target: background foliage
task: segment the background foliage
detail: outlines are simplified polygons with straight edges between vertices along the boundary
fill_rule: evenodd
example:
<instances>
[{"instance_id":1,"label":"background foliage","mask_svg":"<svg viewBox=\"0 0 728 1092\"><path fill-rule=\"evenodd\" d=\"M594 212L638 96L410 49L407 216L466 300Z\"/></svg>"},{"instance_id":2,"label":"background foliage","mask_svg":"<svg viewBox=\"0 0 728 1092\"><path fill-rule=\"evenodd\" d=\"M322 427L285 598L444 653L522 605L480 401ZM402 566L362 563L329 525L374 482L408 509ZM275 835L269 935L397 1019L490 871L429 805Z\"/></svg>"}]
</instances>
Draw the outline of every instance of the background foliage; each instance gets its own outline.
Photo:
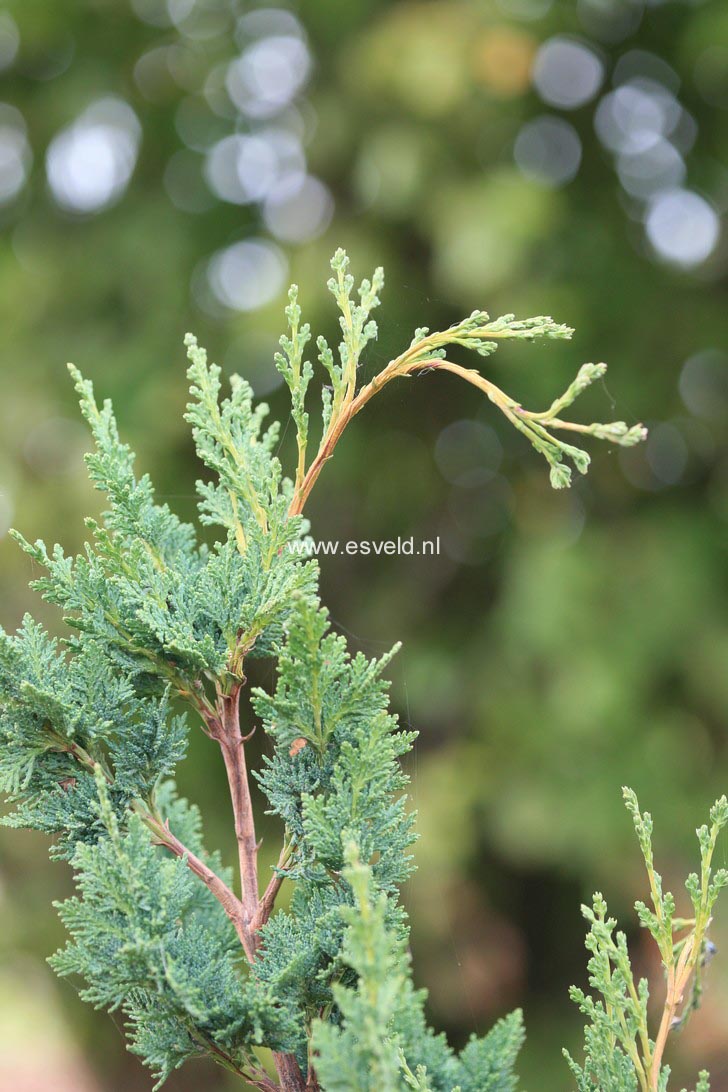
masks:
<instances>
[{"instance_id":1,"label":"background foliage","mask_svg":"<svg viewBox=\"0 0 728 1092\"><path fill-rule=\"evenodd\" d=\"M421 732L412 773L419 816L418 872L407 886L417 980L430 986L432 1017L460 1042L518 1003L526 1010L525 1086L564 1089L567 1079L558 1048L580 1038L566 986L585 979L580 904L598 886L623 918L644 883L619 787L631 783L657 819L657 857L666 879L683 874L706 805L725 790L728 634L724 552L728 498L728 314L725 303L728 245L718 226L728 200L728 16L721 2L499 0L397 3L320 0L273 10L227 0L6 0L0 12L0 295L3 317L0 483L1 622L10 630L29 607L43 620L44 609L26 589L31 565L4 533L11 524L76 551L85 534L80 517L95 504L80 458L87 442L64 365L71 358L115 404L125 436L177 512L189 516L197 467L186 426L183 333L192 328L228 372L239 370L274 406L284 397L272 360L289 279L298 281L308 320L335 339L335 320L324 285L328 255L346 245L360 275L379 263L387 268L378 342L368 347L364 367L371 375L424 323L440 329L471 308L550 314L578 329L573 342L504 346L492 363L494 380L533 406L569 381L582 360L607 359L610 379L584 396L583 417L645 419L653 431L644 448L595 454L590 475L567 493L554 493L528 446L456 379L432 375L390 388L350 429L308 510L316 535L344 539L441 536L439 558L328 558L321 585L335 625L371 656L402 638L406 647L391 667L399 715ZM47 902L69 891L65 865L47 863L44 838L12 832L2 837L0 995L3 1083L40 1089L49 1065L76 1092L151 1087L107 1018L93 1014L42 962L63 938ZM708 1064L718 1092L728 1089L728 964L719 956L711 969L702 1013L681 1040L675 1074ZM182 786L204 809L211 843L230 844L218 754L201 735L181 773ZM194 1088L204 1076L192 1067L169 1082L172 1089ZM224 1088L224 1075L205 1071L206 1088ZM717 946L728 949L728 927L718 922Z\"/></svg>"}]
</instances>

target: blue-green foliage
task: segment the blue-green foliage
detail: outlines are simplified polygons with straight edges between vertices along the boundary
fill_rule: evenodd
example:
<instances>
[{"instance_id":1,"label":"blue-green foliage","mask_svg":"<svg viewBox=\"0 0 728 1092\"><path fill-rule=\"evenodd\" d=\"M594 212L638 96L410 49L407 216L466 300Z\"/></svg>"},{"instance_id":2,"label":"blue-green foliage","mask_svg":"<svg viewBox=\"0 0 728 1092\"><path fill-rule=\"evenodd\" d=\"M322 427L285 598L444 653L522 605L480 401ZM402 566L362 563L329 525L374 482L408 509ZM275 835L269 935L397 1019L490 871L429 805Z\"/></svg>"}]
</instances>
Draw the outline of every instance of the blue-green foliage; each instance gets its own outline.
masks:
<instances>
[{"instance_id":1,"label":"blue-green foliage","mask_svg":"<svg viewBox=\"0 0 728 1092\"><path fill-rule=\"evenodd\" d=\"M212 482L198 481L201 523L220 525L229 532L225 544L217 547L198 584L201 603L208 602L208 618L223 640L216 641L222 656L239 655L269 655L297 594L316 591L316 565L305 561L289 545L299 539L306 526L302 516L287 517L292 495L291 481L283 476L279 460L272 454L280 433L277 421L260 433L269 408L263 403L254 408L249 384L235 375L230 396L220 403L220 368L208 363L206 353L189 334L186 341L191 362L188 373L193 399L188 405L186 417L191 424L199 458L216 476Z\"/></svg>"},{"instance_id":2,"label":"blue-green foliage","mask_svg":"<svg viewBox=\"0 0 728 1092\"><path fill-rule=\"evenodd\" d=\"M350 658L344 638L329 631L326 613L314 600L300 597L286 627L286 640L279 652L279 679L274 694L254 691L254 706L275 745L273 758L267 758L259 780L273 811L284 819L292 847L288 874L298 882L290 909L275 916L265 929L260 974L274 985L276 995L290 997L301 1016L301 1044L305 1046L305 1027L322 1008L334 1011L331 985L343 973L338 961L346 925L345 911L351 904L351 890L342 880L344 839L353 837L367 860L377 858L371 869L378 889L392 896L411 870L412 818L402 792L406 783L397 758L410 748L415 734L398 730L396 719L387 713L387 686L380 676L390 657L371 662L360 654ZM401 913L392 899L390 920L401 922Z\"/></svg>"},{"instance_id":3,"label":"blue-green foliage","mask_svg":"<svg viewBox=\"0 0 728 1092\"><path fill-rule=\"evenodd\" d=\"M59 912L73 939L50 960L58 974L82 977L81 996L95 1006L123 1011L131 1027L131 1049L145 1057L162 1080L188 1057L215 1052L237 1072L250 1064L250 1045L258 1043L284 1044L290 1033L284 1013L254 976L241 974L241 953L221 907L178 858L171 858L155 848L141 818L132 814L122 834L109 800L103 777L99 772L99 817L106 835L94 846L79 845L72 859L79 895L59 905Z\"/></svg>"},{"instance_id":4,"label":"blue-green foliage","mask_svg":"<svg viewBox=\"0 0 728 1092\"><path fill-rule=\"evenodd\" d=\"M333 987L333 997L342 1021L316 1020L312 1040L317 1054L317 1074L327 1092L404 1092L411 1088L423 1092L514 1092L518 1082L512 1071L524 1038L520 1011L498 1022L485 1039L473 1038L457 1057L442 1036L436 1036L426 1027L423 1012L426 993L412 988L406 929L389 925L390 909L386 893L377 890L371 866L361 864L355 842L346 842L344 874L353 893L353 903L342 910L346 926L340 960L346 970L356 972L354 984L348 984L343 973Z\"/></svg>"},{"instance_id":5,"label":"blue-green foliage","mask_svg":"<svg viewBox=\"0 0 728 1092\"><path fill-rule=\"evenodd\" d=\"M41 829L54 836L54 852L71 860L79 894L59 907L71 940L52 962L58 973L79 979L82 995L95 1005L124 1012L134 1049L162 1080L188 1057L205 1054L261 1088L271 1087L254 1052L261 1045L288 1056L278 1068L303 1075L295 1088L356 1092L514 1092L513 1066L523 1035L519 1012L500 1022L484 1040L473 1039L459 1055L426 1025L423 991L414 990L407 952L408 929L397 891L412 869L413 824L400 760L415 740L390 714L384 673L389 661L349 655L344 638L333 632L317 597L317 567L299 547L307 526L299 512L348 412L353 414L361 352L377 333L371 316L383 284L381 269L354 294L346 256L337 251L330 288L342 313L338 358L321 338L316 345L325 374L322 447L306 462L312 424L304 401L314 370L304 357L310 336L293 289L286 312L289 328L275 361L290 390L298 450L296 467L286 476L276 455L280 433L243 379L233 377L229 396L221 400L220 371L188 335L190 398L186 413L207 478L198 484L200 523L221 529L220 540L208 547L155 496L148 476L135 476L133 453L120 439L110 403L97 406L91 384L72 370L95 447L87 459L90 478L108 501L101 521L89 520L90 542L77 557L19 540L44 571L34 586L63 612L68 636L57 644L28 618L14 637L0 632L0 787L15 805L8 823ZM211 736L233 751L240 741L225 735L222 714L245 681L245 661L253 655L277 659L277 684L271 694L256 690L252 702L273 747L257 776L271 811L281 822L284 844L278 876L293 888L287 909L270 914L270 905L236 899L233 878L217 855L205 852L198 813L177 796L172 778L186 747L189 710ZM384 378L443 361L444 346L454 342L489 354L500 337L566 336L569 331L546 320L490 322L481 312L448 331L430 335L422 330ZM517 415L507 398L501 407L519 428L545 415ZM579 380L552 408L551 418L578 393Z\"/></svg>"},{"instance_id":6,"label":"blue-green foliage","mask_svg":"<svg viewBox=\"0 0 728 1092\"><path fill-rule=\"evenodd\" d=\"M269 452L276 430L259 439L260 409L252 412L249 387L241 382L215 415L210 406L219 389L216 368L208 366L203 352L190 344L193 401L188 411L201 457L221 475L219 485L200 485L202 521L215 517L228 528L229 536L210 551L197 545L194 528L179 521L166 505L156 505L149 477L134 478L132 452L120 441L110 402L98 409L91 385L74 372L83 410L97 445L87 459L91 479L107 496L110 504L101 524L88 520L94 541L81 556L68 559L58 545L50 554L42 542L21 545L49 573L33 584L45 597L63 608L67 623L80 634L92 637L116 668L135 678L137 686L170 684L182 692L189 690L202 672L217 677L231 668L231 651L241 648L263 654L278 634L295 592L314 589L315 567L284 546L301 535L302 519L284 520L288 484L281 488L279 465ZM268 534L251 515L250 504L256 504L265 515ZM226 514L234 506L240 515L237 522ZM81 636L71 641L71 649L84 646ZM231 429L228 451L216 437L227 437ZM247 477L236 463L238 459L248 467ZM240 533L250 542L241 550Z\"/></svg>"},{"instance_id":7,"label":"blue-green foliage","mask_svg":"<svg viewBox=\"0 0 728 1092\"><path fill-rule=\"evenodd\" d=\"M387 685L380 676L393 654L372 662L360 653L351 659L344 638L329 631L327 613L313 600L300 598L286 626L286 643L279 650L277 689L271 696L260 690L253 692L254 707L275 744L274 758L267 758L259 780L274 812L282 817L295 841L294 873L315 882L331 883L328 873L343 869L342 836L345 830L355 837L365 860L380 856L373 870L380 888L391 891L407 877L411 866L412 816L408 814L402 794L406 781L397 759L410 749L416 734L399 730L396 719L387 712Z\"/></svg>"},{"instance_id":8,"label":"blue-green foliage","mask_svg":"<svg viewBox=\"0 0 728 1092\"><path fill-rule=\"evenodd\" d=\"M53 848L56 856L72 855L77 842L95 842L99 833L96 786L93 775L93 752L114 777L108 793L118 814L123 814L136 798L149 796L160 779L172 773L187 747L184 717L171 715L168 692L152 697L137 695L130 679L109 669L109 663L94 640L84 641L75 654L64 656L54 641L28 617L15 636L0 635L0 788L16 806L4 824L29 827L59 836Z\"/></svg>"}]
</instances>

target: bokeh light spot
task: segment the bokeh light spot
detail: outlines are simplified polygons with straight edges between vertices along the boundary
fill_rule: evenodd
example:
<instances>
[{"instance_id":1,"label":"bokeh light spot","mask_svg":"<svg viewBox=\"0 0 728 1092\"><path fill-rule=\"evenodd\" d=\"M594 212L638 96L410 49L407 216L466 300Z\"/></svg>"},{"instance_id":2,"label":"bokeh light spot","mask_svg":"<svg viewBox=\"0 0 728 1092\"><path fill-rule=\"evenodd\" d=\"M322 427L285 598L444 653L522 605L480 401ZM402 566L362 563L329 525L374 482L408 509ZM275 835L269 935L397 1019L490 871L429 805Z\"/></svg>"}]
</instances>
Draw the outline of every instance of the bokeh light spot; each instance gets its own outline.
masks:
<instances>
[{"instance_id":1,"label":"bokeh light spot","mask_svg":"<svg viewBox=\"0 0 728 1092\"><path fill-rule=\"evenodd\" d=\"M720 225L718 215L706 199L695 192L679 188L658 193L648 206L645 223L648 238L658 256L668 262L684 268L692 268L704 262L715 249L720 235Z\"/></svg>"},{"instance_id":2,"label":"bokeh light spot","mask_svg":"<svg viewBox=\"0 0 728 1092\"><path fill-rule=\"evenodd\" d=\"M454 520L457 529L466 535L478 538L485 538L498 533L506 526L510 519L513 506L513 494L509 482L502 474L490 474L487 480L472 487L464 488L453 488L448 499L448 509Z\"/></svg>"},{"instance_id":3,"label":"bokeh light spot","mask_svg":"<svg viewBox=\"0 0 728 1092\"><path fill-rule=\"evenodd\" d=\"M279 350L278 333L251 330L246 331L233 339L226 352L225 361L226 369L232 373L238 373L250 383L257 397L265 397L283 383L283 377L274 365L274 354Z\"/></svg>"},{"instance_id":4,"label":"bokeh light spot","mask_svg":"<svg viewBox=\"0 0 728 1092\"><path fill-rule=\"evenodd\" d=\"M533 73L533 83L541 98L550 105L566 109L576 109L594 98L602 84L604 77L604 64L594 51L577 40L558 36L546 41L540 48L536 56Z\"/></svg>"},{"instance_id":5,"label":"bokeh light spot","mask_svg":"<svg viewBox=\"0 0 728 1092\"><path fill-rule=\"evenodd\" d=\"M542 185L556 187L563 185L574 178L580 166L582 151L580 138L572 125L563 119L547 115L530 120L519 130L514 147L514 157L517 165L525 177Z\"/></svg>"},{"instance_id":6,"label":"bokeh light spot","mask_svg":"<svg viewBox=\"0 0 728 1092\"><path fill-rule=\"evenodd\" d=\"M716 349L707 349L694 354L687 359L682 369L679 382L680 395L687 409L697 416L710 421L721 421L728 418L728 353Z\"/></svg>"},{"instance_id":7,"label":"bokeh light spot","mask_svg":"<svg viewBox=\"0 0 728 1092\"><path fill-rule=\"evenodd\" d=\"M128 185L136 163L142 129L134 112L123 100L111 97L99 100L91 106L70 126L62 131L52 140L46 155L46 169L49 186L56 201L62 208L79 213L97 212L118 200Z\"/></svg>"},{"instance_id":8,"label":"bokeh light spot","mask_svg":"<svg viewBox=\"0 0 728 1092\"><path fill-rule=\"evenodd\" d=\"M277 246L263 239L246 239L216 252L209 261L207 269L207 278L211 292L217 302L230 309L244 312L258 309L273 300L283 288L288 268L285 256Z\"/></svg>"},{"instance_id":9,"label":"bokeh light spot","mask_svg":"<svg viewBox=\"0 0 728 1092\"><path fill-rule=\"evenodd\" d=\"M685 440L679 429L673 423L665 422L650 430L646 447L646 458L649 466L658 482L664 486L676 485L681 479L687 467L689 451Z\"/></svg>"},{"instance_id":10,"label":"bokeh light spot","mask_svg":"<svg viewBox=\"0 0 728 1092\"><path fill-rule=\"evenodd\" d=\"M661 137L656 142L641 152L634 153L626 152L619 156L617 163L617 171L623 188L633 196L640 198L648 198L658 191L679 186L683 183L686 173L686 168L683 158L670 142Z\"/></svg>"},{"instance_id":11,"label":"bokeh light spot","mask_svg":"<svg viewBox=\"0 0 728 1092\"><path fill-rule=\"evenodd\" d=\"M26 182L32 160L32 156L26 133L23 117L17 109L7 104L0 103L0 204L6 204L12 201L18 196Z\"/></svg>"},{"instance_id":12,"label":"bokeh light spot","mask_svg":"<svg viewBox=\"0 0 728 1092\"><path fill-rule=\"evenodd\" d=\"M208 154L204 173L212 190L219 198L232 203L245 204L264 200L277 184L293 179L300 183L305 174L305 159L300 141L296 135L283 129L262 129L251 135L235 135L227 137L215 144Z\"/></svg>"},{"instance_id":13,"label":"bokeh light spot","mask_svg":"<svg viewBox=\"0 0 728 1092\"><path fill-rule=\"evenodd\" d=\"M476 420L463 419L450 424L443 429L437 440L435 448L435 459L442 475L448 482L462 487L471 488L481 485L489 480L498 469L502 455L501 443L493 429Z\"/></svg>"},{"instance_id":14,"label":"bokeh light spot","mask_svg":"<svg viewBox=\"0 0 728 1092\"><path fill-rule=\"evenodd\" d=\"M368 138L360 153L355 169L355 182L359 198L366 206L375 205L379 213L389 216L408 215L417 194L426 184L430 147L420 132L408 126L397 124L375 130Z\"/></svg>"},{"instance_id":15,"label":"bokeh light spot","mask_svg":"<svg viewBox=\"0 0 728 1092\"><path fill-rule=\"evenodd\" d=\"M476 46L473 60L475 76L483 85L498 96L511 97L522 94L529 88L532 62L535 50L535 42L533 37L523 31L508 27L496 27L488 30Z\"/></svg>"},{"instance_id":16,"label":"bokeh light spot","mask_svg":"<svg viewBox=\"0 0 728 1092\"><path fill-rule=\"evenodd\" d=\"M269 194L265 202L263 213L266 226L273 235L282 241L292 243L303 243L319 236L327 229L333 215L334 203L330 191L319 179L309 175L301 179L295 177L283 180Z\"/></svg>"},{"instance_id":17,"label":"bokeh light spot","mask_svg":"<svg viewBox=\"0 0 728 1092\"><path fill-rule=\"evenodd\" d=\"M232 102L244 115L254 118L265 118L273 116L287 106L304 86L311 68L311 58L306 45L300 38L289 35L271 35L252 43L228 66L225 85Z\"/></svg>"},{"instance_id":18,"label":"bokeh light spot","mask_svg":"<svg viewBox=\"0 0 728 1092\"><path fill-rule=\"evenodd\" d=\"M651 80L639 79L623 85L602 98L595 113L595 128L602 143L613 152L636 153L644 151L656 143L660 137L670 135L680 122L682 109L672 93L661 85Z\"/></svg>"}]
</instances>

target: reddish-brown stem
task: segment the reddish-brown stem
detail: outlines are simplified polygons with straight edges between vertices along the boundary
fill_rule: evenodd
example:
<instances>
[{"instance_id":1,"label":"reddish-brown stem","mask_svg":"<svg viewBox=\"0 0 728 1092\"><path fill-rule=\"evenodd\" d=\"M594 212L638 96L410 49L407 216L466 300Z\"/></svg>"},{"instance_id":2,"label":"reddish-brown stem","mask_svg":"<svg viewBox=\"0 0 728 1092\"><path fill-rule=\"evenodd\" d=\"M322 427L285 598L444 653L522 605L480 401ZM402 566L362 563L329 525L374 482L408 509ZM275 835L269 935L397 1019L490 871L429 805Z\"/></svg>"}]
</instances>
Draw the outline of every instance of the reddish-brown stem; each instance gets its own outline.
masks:
<instances>
[{"instance_id":1,"label":"reddish-brown stem","mask_svg":"<svg viewBox=\"0 0 728 1092\"><path fill-rule=\"evenodd\" d=\"M493 401L506 403L510 402L507 396L488 380L475 371L436 357L430 360L412 359L412 348L391 362L350 400L346 402L339 415L331 424L300 486L295 492L288 515L300 514L326 462L332 457L334 449L349 422L362 410L369 400L394 378L408 376L416 372L436 369L450 371L481 389Z\"/></svg>"},{"instance_id":2,"label":"reddish-brown stem","mask_svg":"<svg viewBox=\"0 0 728 1092\"><path fill-rule=\"evenodd\" d=\"M238 934L249 962L254 963L259 945L258 930L268 920L281 879L274 876L263 897L259 900L257 858L258 848L243 737L240 729L239 702L241 683L236 683L228 693L219 692L214 715L206 714L205 719L207 731L220 745L228 780L238 846L241 887L240 905L242 917ZM293 1055L273 1051L273 1058L279 1080L280 1092L305 1092L305 1079Z\"/></svg>"},{"instance_id":3,"label":"reddish-brown stem","mask_svg":"<svg viewBox=\"0 0 728 1092\"><path fill-rule=\"evenodd\" d=\"M306 1092L307 1086L306 1081L294 1056L290 1054L274 1053L273 1057L276 1070L280 1083L280 1087L283 1092Z\"/></svg>"},{"instance_id":4,"label":"reddish-brown stem","mask_svg":"<svg viewBox=\"0 0 728 1092\"><path fill-rule=\"evenodd\" d=\"M233 812L239 859L241 890L241 899L244 911L246 931L248 935L249 959L254 957L255 945L250 927L258 908L258 886L257 853L258 849L243 738L240 730L239 709L240 684L236 684L229 693L221 693L218 699L216 715L207 719L209 733L220 744L227 775Z\"/></svg>"},{"instance_id":5,"label":"reddish-brown stem","mask_svg":"<svg viewBox=\"0 0 728 1092\"><path fill-rule=\"evenodd\" d=\"M168 823L145 809L137 811L157 843L185 861L188 867L207 887L220 904L233 925L249 962L254 963L258 946L257 932L268 919L284 877L277 873L272 877L262 898L258 899L257 846L249 783L239 719L239 684L228 694L220 694L215 714L199 705L209 735L220 743L229 783L239 850L242 894L242 901L208 865L182 843L171 831ZM278 1084L263 1073L245 1073L233 1066L253 1086L264 1092L307 1092L307 1083L294 1056L273 1051L273 1059L279 1080ZM83 766L95 771L101 765L76 743L64 744L64 748ZM214 1044L208 1043L212 1052L217 1053L226 1064L233 1065L232 1060ZM279 867L285 862L285 854L280 854ZM110 775L104 770L104 775L111 781Z\"/></svg>"},{"instance_id":6,"label":"reddish-brown stem","mask_svg":"<svg viewBox=\"0 0 728 1092\"><path fill-rule=\"evenodd\" d=\"M187 848L172 833L167 822L163 823L150 816L144 816L145 821L158 842L180 858L185 858L188 866L194 874L198 876L220 903L233 924L248 959L252 965L255 958L257 947L257 930L268 920L275 896L266 901L266 895L260 902L256 915L258 919L253 925L246 920L243 903L209 867ZM318 1086L308 1085L293 1055L273 1051L273 1059L280 1084L261 1074L253 1077L249 1074L244 1074L252 1085L264 1092L305 1092ZM280 887L282 876L275 890ZM262 912L265 905L267 912Z\"/></svg>"},{"instance_id":7,"label":"reddish-brown stem","mask_svg":"<svg viewBox=\"0 0 728 1092\"><path fill-rule=\"evenodd\" d=\"M255 916L252 923L252 929L255 933L268 921L272 912L277 895L286 877L283 868L286 858L286 851L285 847L281 853L278 864L262 896L259 901Z\"/></svg>"},{"instance_id":8,"label":"reddish-brown stem","mask_svg":"<svg viewBox=\"0 0 728 1092\"><path fill-rule=\"evenodd\" d=\"M653 1052L650 1073L650 1089L658 1092L661 1064L667 1041L678 1008L682 1001L687 984L693 969L693 953L694 937L690 937L686 942L676 966L668 972L667 993L664 1009Z\"/></svg>"},{"instance_id":9,"label":"reddish-brown stem","mask_svg":"<svg viewBox=\"0 0 728 1092\"><path fill-rule=\"evenodd\" d=\"M317 453L305 475L302 485L295 493L289 511L289 515L297 515L301 513L309 495L319 476L327 460L333 455L333 451L348 423L355 416L383 385L396 374L392 366L398 362L393 362L359 392L342 410L340 414L332 424L324 438Z\"/></svg>"},{"instance_id":10,"label":"reddish-brown stem","mask_svg":"<svg viewBox=\"0 0 728 1092\"><path fill-rule=\"evenodd\" d=\"M163 822L152 815L145 814L141 817L154 835L157 842L169 850L177 857L184 858L191 871L201 879L221 905L232 922L244 947L246 942L246 934L243 905L235 894L214 871L184 845L172 832L167 821Z\"/></svg>"},{"instance_id":11,"label":"reddish-brown stem","mask_svg":"<svg viewBox=\"0 0 728 1092\"><path fill-rule=\"evenodd\" d=\"M242 902L217 874L179 840L171 831L168 820L164 821L146 810L138 809L139 816L154 835L157 842L172 852L175 856L185 859L190 870L202 880L221 905L233 924L244 948L247 941L245 916ZM93 771L103 768L90 754L76 743L72 742L64 747L80 764ZM104 770L104 775L109 782L113 781L109 773Z\"/></svg>"}]
</instances>

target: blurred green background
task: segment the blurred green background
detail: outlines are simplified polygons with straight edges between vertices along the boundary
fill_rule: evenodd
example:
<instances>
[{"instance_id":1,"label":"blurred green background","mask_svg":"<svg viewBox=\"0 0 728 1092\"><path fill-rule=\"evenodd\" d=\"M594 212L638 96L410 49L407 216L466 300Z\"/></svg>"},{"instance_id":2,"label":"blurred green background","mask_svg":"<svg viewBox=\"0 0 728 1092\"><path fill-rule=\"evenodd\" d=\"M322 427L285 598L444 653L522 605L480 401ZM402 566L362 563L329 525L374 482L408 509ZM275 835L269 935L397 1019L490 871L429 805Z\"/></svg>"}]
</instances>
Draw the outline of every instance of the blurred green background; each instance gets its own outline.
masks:
<instances>
[{"instance_id":1,"label":"blurred green background","mask_svg":"<svg viewBox=\"0 0 728 1092\"><path fill-rule=\"evenodd\" d=\"M573 342L507 346L483 365L509 393L534 409L548 404L584 360L608 360L610 375L575 406L582 419L644 420L652 430L646 446L626 452L595 448L591 473L568 493L551 492L545 465L471 388L443 375L394 384L357 419L322 478L308 511L318 538L441 537L440 557L324 558L323 597L354 648L373 654L405 641L392 669L394 706L421 734L410 768L419 821L418 872L406 889L417 981L429 985L431 1018L458 1043L516 1004L524 1006L529 1036L521 1069L530 1092L568 1088L560 1046L578 1048L581 1020L566 998L568 983L585 981L581 904L598 886L628 926L637 965L660 979L652 953L638 937L630 907L645 885L619 786L630 783L656 817L658 858L668 881L678 885L695 858L693 830L728 780L728 610L724 552L728 511L728 243L720 225L728 200L728 9L723 2L639 0L462 0L407 2L320 0L269 7L223 0L6 0L0 6L0 303L2 314L0 426L0 622L10 630L28 608L55 630L60 622L27 589L31 566L6 536L9 525L77 550L84 539L82 516L99 508L80 459L87 445L64 365L71 358L115 404L123 431L171 504L191 515L196 462L181 416L186 396L182 334L192 328L228 372L240 371L282 416L288 411L272 361L288 282L296 280L315 331L336 337L333 303L325 290L328 256L345 245L360 276L383 263L387 276L378 340L366 354L365 378L408 343L416 326L444 327L474 308L553 316L577 327ZM44 838L8 831L0 841L0 1087L29 1092L132 1092L153 1087L110 1018L92 1012L43 963L63 936L49 904L70 890L67 869L47 862ZM708 1063L718 1092L728 1087L728 915L714 927L718 948L701 1013L671 1051L678 1081ZM230 825L218 754L198 732L179 781L204 809L210 840L229 846ZM170 1079L169 1090L226 1089L224 1075L200 1064Z\"/></svg>"}]
</instances>

